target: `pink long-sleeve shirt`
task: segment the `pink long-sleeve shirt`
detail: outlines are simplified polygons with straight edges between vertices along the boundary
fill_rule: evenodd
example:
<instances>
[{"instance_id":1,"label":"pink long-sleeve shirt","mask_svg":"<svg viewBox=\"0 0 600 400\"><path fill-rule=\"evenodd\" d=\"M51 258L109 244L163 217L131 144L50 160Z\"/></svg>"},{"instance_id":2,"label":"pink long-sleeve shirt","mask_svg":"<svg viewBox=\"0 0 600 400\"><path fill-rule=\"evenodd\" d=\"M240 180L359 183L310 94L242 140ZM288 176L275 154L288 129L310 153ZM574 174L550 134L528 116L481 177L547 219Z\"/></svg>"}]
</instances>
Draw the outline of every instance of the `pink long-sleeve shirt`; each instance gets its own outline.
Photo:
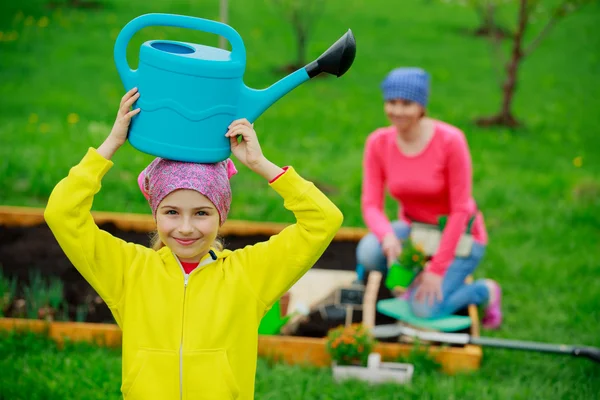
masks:
<instances>
[{"instance_id":1,"label":"pink long-sleeve shirt","mask_svg":"<svg viewBox=\"0 0 600 400\"><path fill-rule=\"evenodd\" d=\"M477 206L472 196L472 166L467 142L462 131L455 127L436 120L434 133L430 141L420 153L413 155L404 155L397 145L397 133L394 127L379 128L367 138L363 162L362 209L363 217L367 226L381 241L386 234L393 233L391 223L384 211L385 188L399 204L398 218L408 223L416 221L437 225L439 216L449 216L447 221L438 250L429 263L427 270L438 275L443 275L455 257L456 247L461 235L465 232L469 219L476 214L471 232L476 242L487 244L487 234L482 214L477 211Z\"/></svg>"}]
</instances>

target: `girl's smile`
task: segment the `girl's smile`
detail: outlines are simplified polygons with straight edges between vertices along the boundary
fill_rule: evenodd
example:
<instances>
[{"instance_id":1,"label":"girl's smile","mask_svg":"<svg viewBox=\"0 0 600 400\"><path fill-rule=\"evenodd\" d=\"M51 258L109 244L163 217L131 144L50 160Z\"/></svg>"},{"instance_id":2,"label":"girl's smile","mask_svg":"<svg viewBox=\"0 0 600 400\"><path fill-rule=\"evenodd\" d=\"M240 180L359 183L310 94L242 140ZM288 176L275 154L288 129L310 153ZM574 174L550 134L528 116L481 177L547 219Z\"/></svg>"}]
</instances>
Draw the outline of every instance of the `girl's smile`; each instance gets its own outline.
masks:
<instances>
[{"instance_id":1,"label":"girl's smile","mask_svg":"<svg viewBox=\"0 0 600 400\"><path fill-rule=\"evenodd\" d=\"M187 246L192 244L196 242L199 239L184 239L174 238L178 243L184 246Z\"/></svg>"}]
</instances>

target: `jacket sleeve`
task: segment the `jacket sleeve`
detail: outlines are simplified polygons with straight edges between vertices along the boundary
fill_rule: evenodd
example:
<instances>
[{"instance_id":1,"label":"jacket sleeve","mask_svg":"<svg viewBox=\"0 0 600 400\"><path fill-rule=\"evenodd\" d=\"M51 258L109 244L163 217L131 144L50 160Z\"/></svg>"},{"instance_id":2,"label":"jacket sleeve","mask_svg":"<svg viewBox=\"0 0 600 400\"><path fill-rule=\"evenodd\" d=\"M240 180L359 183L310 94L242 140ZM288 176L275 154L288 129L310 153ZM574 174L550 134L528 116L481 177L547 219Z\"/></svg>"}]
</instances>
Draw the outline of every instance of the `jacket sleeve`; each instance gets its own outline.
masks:
<instances>
[{"instance_id":1,"label":"jacket sleeve","mask_svg":"<svg viewBox=\"0 0 600 400\"><path fill-rule=\"evenodd\" d=\"M284 198L284 207L293 212L296 218L296 223L287 227L267 241L259 243L231 253L232 262L240 263L251 289L259 300L268 308L278 299L300 278L308 271L325 251L343 222L343 216L339 209L312 183L302 179L292 167L269 185Z\"/></svg>"},{"instance_id":2,"label":"jacket sleeve","mask_svg":"<svg viewBox=\"0 0 600 400\"><path fill-rule=\"evenodd\" d=\"M44 213L45 220L62 249L74 266L104 300L111 309L115 308L124 293L124 274L135 258L144 247L123 241L98 228L90 212L95 194L100 190L101 180L113 163L90 148L80 163L71 169L67 177L60 181L52 192Z\"/></svg>"}]
</instances>

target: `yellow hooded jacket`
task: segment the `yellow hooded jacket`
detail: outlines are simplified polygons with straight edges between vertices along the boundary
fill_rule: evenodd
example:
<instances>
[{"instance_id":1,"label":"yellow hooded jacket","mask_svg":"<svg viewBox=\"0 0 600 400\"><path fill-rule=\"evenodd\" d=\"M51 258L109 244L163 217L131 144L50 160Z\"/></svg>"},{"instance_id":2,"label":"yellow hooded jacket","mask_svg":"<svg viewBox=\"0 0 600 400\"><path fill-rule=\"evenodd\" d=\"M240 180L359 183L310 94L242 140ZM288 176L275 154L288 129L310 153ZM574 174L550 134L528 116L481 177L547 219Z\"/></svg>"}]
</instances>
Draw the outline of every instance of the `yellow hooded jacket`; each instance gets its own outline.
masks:
<instances>
[{"instance_id":1,"label":"yellow hooded jacket","mask_svg":"<svg viewBox=\"0 0 600 400\"><path fill-rule=\"evenodd\" d=\"M266 241L234 251L217 252L217 261L207 255L193 272L186 276L176 256L167 246L158 251L121 240L98 228L90 213L94 195L100 190L102 178L113 164L90 148L85 156L53 190L45 212L45 219L63 250L76 268L106 302L123 332L122 363L122 393L127 400L150 400L253 399L257 352L258 326L262 317L275 301L293 285L317 260L328 246L344 219L337 207L311 183L301 178L291 167L270 185L284 200L284 206L293 212L297 221Z\"/></svg>"}]
</instances>

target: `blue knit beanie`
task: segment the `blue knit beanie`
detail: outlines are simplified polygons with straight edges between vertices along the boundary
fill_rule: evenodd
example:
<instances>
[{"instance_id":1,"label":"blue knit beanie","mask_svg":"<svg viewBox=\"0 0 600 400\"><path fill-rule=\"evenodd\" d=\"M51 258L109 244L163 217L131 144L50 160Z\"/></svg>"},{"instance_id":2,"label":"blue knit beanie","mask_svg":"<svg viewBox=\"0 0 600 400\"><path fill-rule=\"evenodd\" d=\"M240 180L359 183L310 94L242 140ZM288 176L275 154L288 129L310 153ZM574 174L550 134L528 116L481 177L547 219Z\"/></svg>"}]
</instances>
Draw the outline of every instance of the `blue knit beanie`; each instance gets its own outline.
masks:
<instances>
[{"instance_id":1,"label":"blue knit beanie","mask_svg":"<svg viewBox=\"0 0 600 400\"><path fill-rule=\"evenodd\" d=\"M401 99L413 101L427 108L429 93L429 83L430 79L428 73L419 68L398 68L391 71L382 82L381 87L385 101L396 99Z\"/></svg>"}]
</instances>

